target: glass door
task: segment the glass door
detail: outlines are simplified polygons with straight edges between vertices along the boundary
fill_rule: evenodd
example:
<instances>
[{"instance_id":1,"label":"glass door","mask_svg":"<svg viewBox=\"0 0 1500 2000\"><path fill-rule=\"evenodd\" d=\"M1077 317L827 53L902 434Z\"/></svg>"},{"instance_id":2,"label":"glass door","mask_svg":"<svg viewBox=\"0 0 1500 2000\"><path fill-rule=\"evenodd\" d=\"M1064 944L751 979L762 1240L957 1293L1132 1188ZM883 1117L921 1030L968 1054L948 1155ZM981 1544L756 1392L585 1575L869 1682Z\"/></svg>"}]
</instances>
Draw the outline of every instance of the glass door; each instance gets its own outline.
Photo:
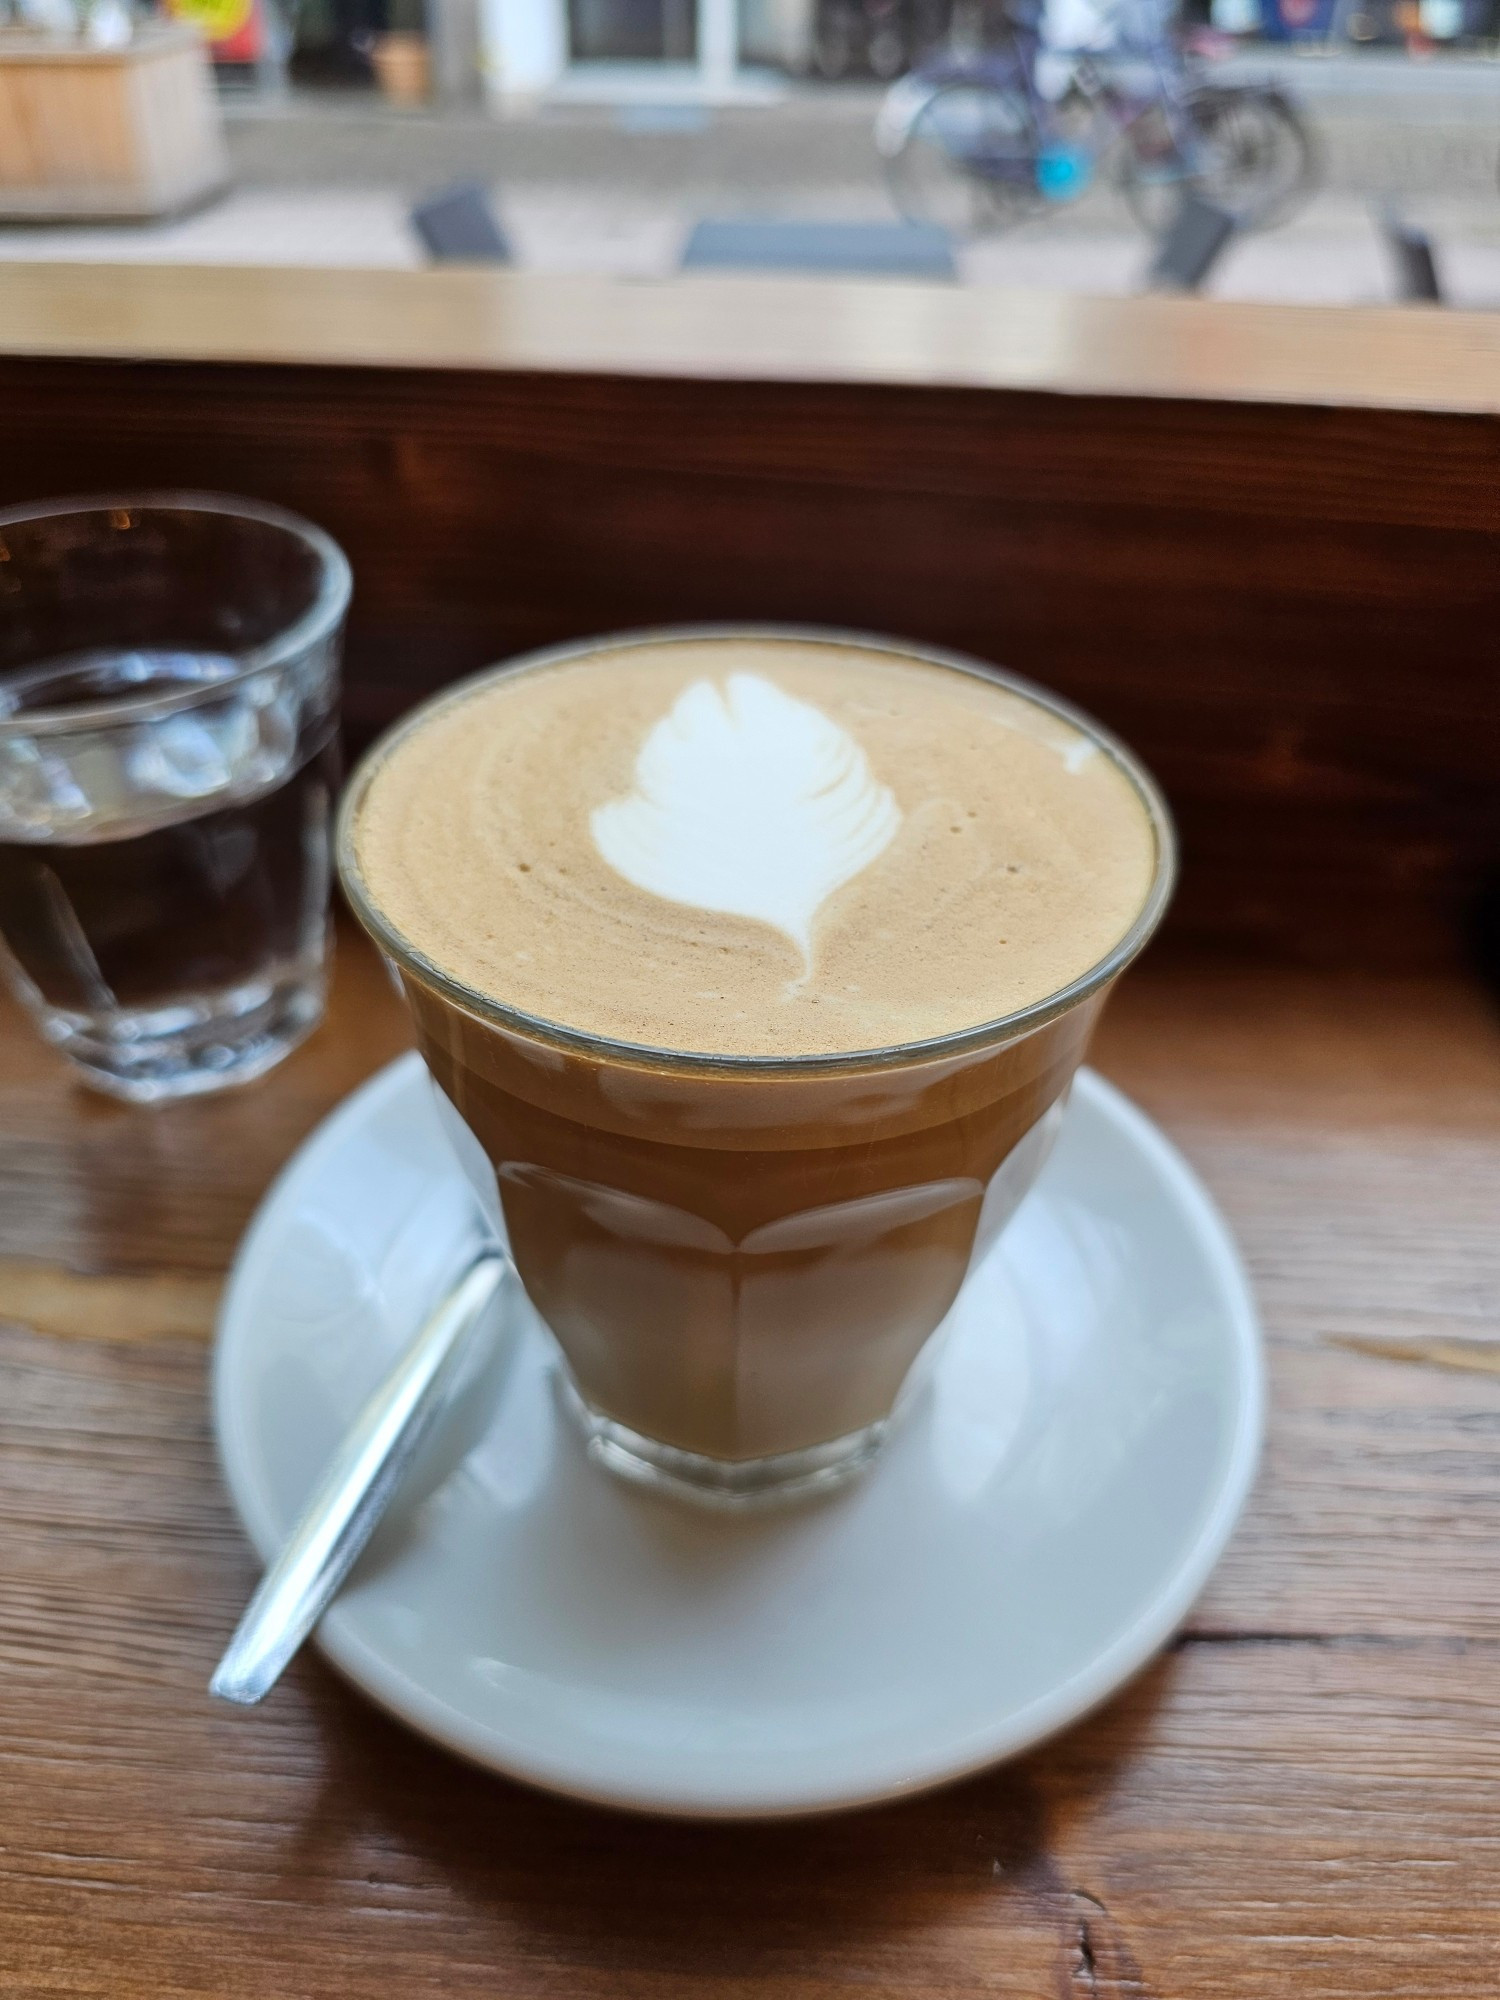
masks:
<instances>
[{"instance_id":1,"label":"glass door","mask_svg":"<svg viewBox=\"0 0 1500 2000\"><path fill-rule=\"evenodd\" d=\"M697 13L696 0L568 0L568 41L570 61L577 63L650 62L695 63L698 56Z\"/></svg>"}]
</instances>

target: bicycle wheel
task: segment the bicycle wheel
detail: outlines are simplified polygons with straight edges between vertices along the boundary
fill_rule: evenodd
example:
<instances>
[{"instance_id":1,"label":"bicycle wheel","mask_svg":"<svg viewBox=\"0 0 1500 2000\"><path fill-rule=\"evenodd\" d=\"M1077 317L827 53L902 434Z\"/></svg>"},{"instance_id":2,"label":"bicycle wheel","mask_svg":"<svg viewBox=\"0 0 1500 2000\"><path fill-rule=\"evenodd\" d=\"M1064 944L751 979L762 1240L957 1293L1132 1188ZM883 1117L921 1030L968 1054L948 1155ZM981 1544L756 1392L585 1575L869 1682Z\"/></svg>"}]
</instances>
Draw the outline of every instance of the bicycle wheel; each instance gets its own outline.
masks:
<instances>
[{"instance_id":1,"label":"bicycle wheel","mask_svg":"<svg viewBox=\"0 0 1500 2000\"><path fill-rule=\"evenodd\" d=\"M1293 105L1279 91L1253 86L1236 88L1207 87L1193 94L1181 107L1190 129L1189 145L1181 147L1174 141L1164 108L1154 105L1128 127L1121 176L1122 191L1142 228L1157 236L1171 225L1180 191L1185 185L1227 212L1243 230L1263 229L1286 221L1311 194L1317 176L1312 137Z\"/></svg>"},{"instance_id":2,"label":"bicycle wheel","mask_svg":"<svg viewBox=\"0 0 1500 2000\"><path fill-rule=\"evenodd\" d=\"M894 202L907 219L935 225L954 237L967 238L998 232L1031 211L1040 201L1036 178L1038 136L1031 106L1021 87L998 83L957 81L937 88L912 119L900 148L887 158L887 176Z\"/></svg>"}]
</instances>

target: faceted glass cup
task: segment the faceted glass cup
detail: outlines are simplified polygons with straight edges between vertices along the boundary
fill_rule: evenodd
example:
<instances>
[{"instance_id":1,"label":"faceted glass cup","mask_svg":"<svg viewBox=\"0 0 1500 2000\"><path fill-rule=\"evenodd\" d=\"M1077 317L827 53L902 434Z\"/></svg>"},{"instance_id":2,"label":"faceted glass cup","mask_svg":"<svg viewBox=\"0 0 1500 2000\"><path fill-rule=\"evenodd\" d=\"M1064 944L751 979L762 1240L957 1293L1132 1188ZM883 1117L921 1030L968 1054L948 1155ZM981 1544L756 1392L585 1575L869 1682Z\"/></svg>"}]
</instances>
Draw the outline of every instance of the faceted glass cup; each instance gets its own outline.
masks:
<instances>
[{"instance_id":1,"label":"faceted glass cup","mask_svg":"<svg viewBox=\"0 0 1500 2000\"><path fill-rule=\"evenodd\" d=\"M1168 902L1175 866L1171 820L1155 784L1128 751L1087 718L1032 686L965 659L853 635L740 627L607 638L527 657L436 698L457 704L496 673L545 672L551 664L677 636L833 640L988 677L1071 723L1117 764L1135 789L1155 837L1156 871L1142 910L1111 952L1070 985L1009 1016L925 1041L823 1056L712 1056L625 1044L524 1014L464 985L417 949L384 914L360 870L355 833L362 800L377 770L432 713L420 708L372 749L344 795L338 840L339 873L352 908L400 978L450 1137L471 1184L560 1351L567 1400L599 1462L634 1480L727 1505L782 1498L838 1484L871 1461L921 1376L921 1364L973 1265L993 1244L1042 1168L1063 1118L1070 1085L1113 981L1150 938Z\"/></svg>"},{"instance_id":2,"label":"faceted glass cup","mask_svg":"<svg viewBox=\"0 0 1500 2000\"><path fill-rule=\"evenodd\" d=\"M71 1058L86 1081L115 1096L145 1103L215 1090L260 1076L305 1037L322 1015L328 947L331 812L338 781L337 721L341 638L351 585L347 561L329 536L293 515L246 501L191 493L71 500L0 512L0 969L45 1038Z\"/></svg>"}]
</instances>

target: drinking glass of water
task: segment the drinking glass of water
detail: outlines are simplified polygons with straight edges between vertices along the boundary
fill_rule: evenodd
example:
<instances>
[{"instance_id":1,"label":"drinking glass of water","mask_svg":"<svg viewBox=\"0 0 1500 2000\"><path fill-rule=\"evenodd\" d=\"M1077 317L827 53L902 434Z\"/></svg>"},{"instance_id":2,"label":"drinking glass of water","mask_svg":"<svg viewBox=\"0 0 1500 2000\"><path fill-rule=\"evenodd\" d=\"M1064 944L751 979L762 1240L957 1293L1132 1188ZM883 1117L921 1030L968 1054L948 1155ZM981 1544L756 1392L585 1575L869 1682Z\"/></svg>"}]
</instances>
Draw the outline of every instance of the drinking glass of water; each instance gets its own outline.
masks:
<instances>
[{"instance_id":1,"label":"drinking glass of water","mask_svg":"<svg viewBox=\"0 0 1500 2000\"><path fill-rule=\"evenodd\" d=\"M0 512L0 967L45 1037L71 1058L87 1081L117 1097L150 1102L219 1089L263 1074L312 1030L322 1013L328 952L330 811L339 776L336 732L341 635L351 587L346 558L321 530L279 509L215 496L171 494L59 502Z\"/></svg>"}]
</instances>

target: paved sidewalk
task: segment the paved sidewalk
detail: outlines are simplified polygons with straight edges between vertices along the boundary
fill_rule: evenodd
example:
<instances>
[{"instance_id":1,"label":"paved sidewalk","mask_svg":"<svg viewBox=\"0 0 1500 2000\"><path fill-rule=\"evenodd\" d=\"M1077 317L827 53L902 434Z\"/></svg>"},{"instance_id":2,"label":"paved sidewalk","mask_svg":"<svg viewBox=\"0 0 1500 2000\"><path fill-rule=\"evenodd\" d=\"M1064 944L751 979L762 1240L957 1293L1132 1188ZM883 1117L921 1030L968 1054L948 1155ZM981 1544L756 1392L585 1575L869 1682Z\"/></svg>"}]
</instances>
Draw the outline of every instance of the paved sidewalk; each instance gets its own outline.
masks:
<instances>
[{"instance_id":1,"label":"paved sidewalk","mask_svg":"<svg viewBox=\"0 0 1500 2000\"><path fill-rule=\"evenodd\" d=\"M150 227L0 228L0 259L92 259L341 266L417 266L422 255L405 219L415 197L461 177L488 184L522 265L657 276L675 269L686 234L701 216L742 214L857 219L891 215L871 137L876 90L795 88L776 106L702 114L561 107L501 122L475 111L398 113L356 94L230 104L227 119L236 188L222 202L195 215ZM1371 218L1377 203L1395 197L1407 217L1432 230L1453 303L1500 307L1500 64L1481 59L1411 64L1401 57L1322 58L1270 53L1233 58L1229 73L1275 74L1304 100L1325 155L1322 192L1293 225L1233 246L1209 288L1224 297L1361 304L1393 296L1393 278ZM963 280L1116 293L1140 286L1150 249L1108 189L961 253Z\"/></svg>"}]
</instances>

